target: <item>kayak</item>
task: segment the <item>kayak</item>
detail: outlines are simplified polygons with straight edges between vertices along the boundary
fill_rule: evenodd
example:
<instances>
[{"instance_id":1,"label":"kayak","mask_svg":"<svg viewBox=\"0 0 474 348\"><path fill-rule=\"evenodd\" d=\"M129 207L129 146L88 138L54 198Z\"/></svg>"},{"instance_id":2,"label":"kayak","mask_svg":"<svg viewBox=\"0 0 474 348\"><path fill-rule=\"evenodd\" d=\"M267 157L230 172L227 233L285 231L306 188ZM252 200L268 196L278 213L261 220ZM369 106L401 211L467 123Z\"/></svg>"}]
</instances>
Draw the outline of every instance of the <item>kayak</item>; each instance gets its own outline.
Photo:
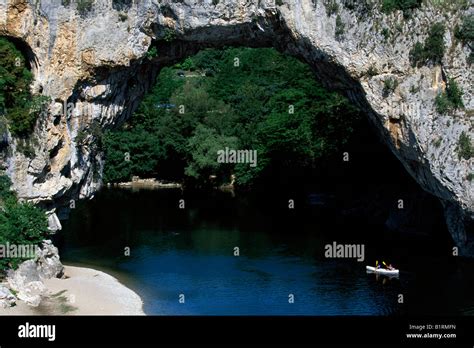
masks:
<instances>
[{"instance_id":1,"label":"kayak","mask_svg":"<svg viewBox=\"0 0 474 348\"><path fill-rule=\"evenodd\" d=\"M378 268L371 266L366 266L366 269L368 273L374 273L390 275L397 275L399 274L399 270L397 269L390 270L382 268Z\"/></svg>"},{"instance_id":2,"label":"kayak","mask_svg":"<svg viewBox=\"0 0 474 348\"><path fill-rule=\"evenodd\" d=\"M370 266L366 266L366 269L368 273L373 273L389 275L397 275L399 274L399 270L398 269L390 270L382 268L378 268Z\"/></svg>"}]
</instances>

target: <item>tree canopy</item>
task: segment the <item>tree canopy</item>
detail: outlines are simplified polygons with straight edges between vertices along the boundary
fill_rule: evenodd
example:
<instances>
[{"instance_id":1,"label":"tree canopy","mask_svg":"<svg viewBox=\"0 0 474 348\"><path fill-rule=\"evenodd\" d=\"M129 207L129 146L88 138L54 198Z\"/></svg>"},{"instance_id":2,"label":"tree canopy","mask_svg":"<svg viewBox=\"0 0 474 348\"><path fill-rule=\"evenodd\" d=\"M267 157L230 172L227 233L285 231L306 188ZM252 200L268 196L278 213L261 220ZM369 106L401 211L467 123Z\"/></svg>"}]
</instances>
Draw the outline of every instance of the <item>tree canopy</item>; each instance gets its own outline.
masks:
<instances>
[{"instance_id":1,"label":"tree canopy","mask_svg":"<svg viewBox=\"0 0 474 348\"><path fill-rule=\"evenodd\" d=\"M318 161L340 149L347 141L359 116L358 111L341 95L327 90L316 80L309 67L291 56L281 54L273 49L229 48L224 50L206 49L174 66L163 68L154 87L144 99L132 118L118 130L108 132L105 136L106 152L106 162L104 176L106 182L129 180L132 175L178 180L190 180L198 184L205 184L211 176L215 176L224 182L229 180L231 174L235 174L237 185L252 186L259 177L271 170L287 171L302 167L315 166ZM254 168L245 163L217 163L217 151L226 148L257 150L259 163ZM128 153L129 162L124 160Z\"/></svg>"},{"instance_id":2,"label":"tree canopy","mask_svg":"<svg viewBox=\"0 0 474 348\"><path fill-rule=\"evenodd\" d=\"M6 115L9 131L16 136L25 136L29 134L33 128L39 114L49 99L43 96L33 96L30 91L30 87L33 77L27 67L25 58L21 52L16 48L14 44L5 38L0 37L0 116Z\"/></svg>"},{"instance_id":3,"label":"tree canopy","mask_svg":"<svg viewBox=\"0 0 474 348\"><path fill-rule=\"evenodd\" d=\"M0 245L6 246L7 244L24 245L36 245L42 242L48 234L48 225L46 216L44 211L30 203L25 203L19 202L15 194L10 190L11 182L9 178L5 175L0 175ZM19 258L12 258L0 257L0 272L10 267L15 267L24 260Z\"/></svg>"}]
</instances>

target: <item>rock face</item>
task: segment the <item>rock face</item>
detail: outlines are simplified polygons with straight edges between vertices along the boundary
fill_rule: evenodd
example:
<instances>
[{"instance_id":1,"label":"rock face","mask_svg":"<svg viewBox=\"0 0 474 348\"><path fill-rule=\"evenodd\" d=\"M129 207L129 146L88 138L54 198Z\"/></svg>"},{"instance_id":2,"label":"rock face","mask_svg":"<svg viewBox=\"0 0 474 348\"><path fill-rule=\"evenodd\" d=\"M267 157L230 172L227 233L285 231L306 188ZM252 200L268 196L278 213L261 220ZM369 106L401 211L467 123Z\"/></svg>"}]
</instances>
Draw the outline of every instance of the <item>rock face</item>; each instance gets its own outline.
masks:
<instances>
[{"instance_id":1,"label":"rock face","mask_svg":"<svg viewBox=\"0 0 474 348\"><path fill-rule=\"evenodd\" d=\"M10 288L17 292L17 297L29 305L35 307L39 305L46 290L43 280L55 277L62 277L64 268L60 261L57 248L52 245L51 241L47 240L43 242L43 247L38 249L34 260L28 260L20 264L16 270L8 270L7 279Z\"/></svg>"},{"instance_id":2,"label":"rock face","mask_svg":"<svg viewBox=\"0 0 474 348\"><path fill-rule=\"evenodd\" d=\"M61 262L59 257L58 250L52 243L50 240L44 240L42 247L37 250L35 261L37 266L38 273L40 278L45 279L56 277L63 277L64 267Z\"/></svg>"},{"instance_id":3,"label":"rock face","mask_svg":"<svg viewBox=\"0 0 474 348\"><path fill-rule=\"evenodd\" d=\"M13 295L9 289L1 285L0 286L0 308L5 308L10 307L15 304L16 301L16 297Z\"/></svg>"},{"instance_id":4,"label":"rock face","mask_svg":"<svg viewBox=\"0 0 474 348\"><path fill-rule=\"evenodd\" d=\"M355 103L364 108L382 138L410 173L425 190L440 198L445 208L447 223L454 240L464 254L474 253L472 232L467 230L474 216L474 189L470 178L473 172L473 158L461 160L456 152L461 131L473 136L473 69L466 63L471 49L454 38L454 27L461 22L463 16L473 13L473 8L462 8L459 2L441 2L437 5L424 5L407 19L400 10L388 15L381 13L380 2L368 0L283 0L279 1L267 0L197 0L95 1L90 8L79 10L74 2L65 6L59 1L7 0L0 2L0 34L18 39L26 48L35 78L32 90L50 96L52 100L48 113L43 115L37 123L33 137L34 158L27 158L19 149L19 141L9 138L7 148L0 157L0 165L6 169L20 197L40 203L50 209L68 204L71 199L91 197L101 184L103 157L97 144L103 130L121 123L132 113L162 67L206 47L217 47L225 45L272 46L298 56L312 67L319 78L330 87L342 91ZM416 42L426 39L430 24L443 21L447 28L444 39L447 48L441 64L414 68L409 61L409 51ZM448 77L453 78L464 91L463 100L465 108L450 115L441 115L436 112L434 102L436 95L445 89ZM158 46L158 56L150 60L146 54L151 44ZM398 82L388 94L384 83L388 78Z\"/></svg>"},{"instance_id":5,"label":"rock face","mask_svg":"<svg viewBox=\"0 0 474 348\"><path fill-rule=\"evenodd\" d=\"M8 274L8 283L11 289L15 290L19 299L32 306L36 307L40 304L42 296L45 293L46 289L38 274L36 263L32 260L28 260L19 265L19 267L14 271L10 270Z\"/></svg>"}]
</instances>

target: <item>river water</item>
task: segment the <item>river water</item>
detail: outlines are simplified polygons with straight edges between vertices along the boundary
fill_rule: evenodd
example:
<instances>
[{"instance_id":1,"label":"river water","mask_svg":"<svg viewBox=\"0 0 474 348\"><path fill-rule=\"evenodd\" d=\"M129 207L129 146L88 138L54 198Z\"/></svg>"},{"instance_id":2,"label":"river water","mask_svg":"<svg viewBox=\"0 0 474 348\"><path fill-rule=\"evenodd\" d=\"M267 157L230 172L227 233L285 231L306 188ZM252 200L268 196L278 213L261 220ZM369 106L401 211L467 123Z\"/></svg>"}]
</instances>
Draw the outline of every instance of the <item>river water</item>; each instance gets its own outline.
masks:
<instances>
[{"instance_id":1,"label":"river water","mask_svg":"<svg viewBox=\"0 0 474 348\"><path fill-rule=\"evenodd\" d=\"M104 188L92 201L80 203L67 220L57 242L64 262L101 269L113 274L142 297L146 314L156 315L343 315L474 314L474 268L472 263L448 256L445 237L390 232L384 226L365 219L354 219L343 214L336 207L316 205L314 196L295 198L295 210L288 209L288 197L275 196L253 197L216 191L210 193L188 194L178 190L138 190ZM365 260L361 263L354 258L325 258L325 245L334 243L365 244ZM378 277L366 273L365 266L381 256L401 269L399 278ZM179 199L184 199L185 209L179 209Z\"/></svg>"}]
</instances>

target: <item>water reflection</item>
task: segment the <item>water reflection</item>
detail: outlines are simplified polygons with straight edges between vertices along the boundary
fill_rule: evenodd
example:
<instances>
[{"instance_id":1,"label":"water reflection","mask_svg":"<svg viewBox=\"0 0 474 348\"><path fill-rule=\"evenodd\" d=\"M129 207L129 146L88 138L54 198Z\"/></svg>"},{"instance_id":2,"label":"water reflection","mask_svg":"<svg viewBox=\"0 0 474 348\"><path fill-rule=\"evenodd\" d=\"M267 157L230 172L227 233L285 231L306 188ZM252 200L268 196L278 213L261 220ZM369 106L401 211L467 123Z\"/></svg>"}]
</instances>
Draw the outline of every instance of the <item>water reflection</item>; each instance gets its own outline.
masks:
<instances>
[{"instance_id":1,"label":"water reflection","mask_svg":"<svg viewBox=\"0 0 474 348\"><path fill-rule=\"evenodd\" d=\"M60 245L63 260L111 270L141 295L145 303L145 311L149 314L189 315L388 315L408 313L426 313L433 309L432 301L444 301L436 310L451 313L472 312L472 295L462 294L468 281L465 270L460 271L461 276L452 273L445 262L438 257L437 276L417 268L420 263L415 252L420 246L386 234L381 226L373 226L363 221L358 224L337 216L332 212L322 212L311 206L298 212L290 212L276 208L262 207L260 203L221 193L209 196L183 196L183 191L132 191L113 189L101 192L94 201L80 205L65 224ZM358 262L354 259L328 259L324 257L324 244L334 242L364 243L367 251L366 262ZM404 270L399 279L365 273L365 263L381 254L391 257ZM444 288L445 293L458 295L445 301L439 291L450 276L455 290ZM400 292L412 299L408 305L401 305L397 302ZM186 210L178 209L178 200L186 197ZM181 305L178 301L179 294L186 294L186 303ZM130 247L131 254L128 258L122 253L125 246ZM432 262L433 258L423 255L423 262ZM424 247L430 251L427 241L421 241ZM289 303L289 294L294 296L294 303ZM240 256L234 256L236 246Z\"/></svg>"}]
</instances>

